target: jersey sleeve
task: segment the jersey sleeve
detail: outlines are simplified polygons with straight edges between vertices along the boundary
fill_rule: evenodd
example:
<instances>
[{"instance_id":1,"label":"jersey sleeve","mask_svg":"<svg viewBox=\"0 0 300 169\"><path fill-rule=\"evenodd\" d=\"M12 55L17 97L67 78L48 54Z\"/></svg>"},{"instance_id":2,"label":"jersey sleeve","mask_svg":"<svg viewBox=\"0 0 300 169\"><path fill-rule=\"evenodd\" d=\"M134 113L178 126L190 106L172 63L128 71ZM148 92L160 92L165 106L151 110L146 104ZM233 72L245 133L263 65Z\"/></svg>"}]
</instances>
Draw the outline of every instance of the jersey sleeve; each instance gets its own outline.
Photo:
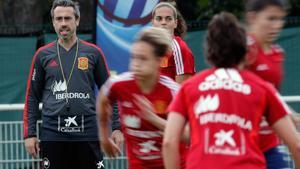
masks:
<instances>
[{"instance_id":1,"label":"jersey sleeve","mask_svg":"<svg viewBox=\"0 0 300 169\"><path fill-rule=\"evenodd\" d=\"M274 60L277 62L281 62L282 65L285 59L285 52L283 48L279 45L278 44L274 44L272 45L271 46L271 47L273 51L273 53L276 53L272 56L274 56Z\"/></svg>"},{"instance_id":2,"label":"jersey sleeve","mask_svg":"<svg viewBox=\"0 0 300 169\"><path fill-rule=\"evenodd\" d=\"M114 81L115 77L110 77L103 85L101 89L102 89L104 95L112 102L118 101L117 100L117 92L115 91L116 89Z\"/></svg>"},{"instance_id":3,"label":"jersey sleeve","mask_svg":"<svg viewBox=\"0 0 300 169\"><path fill-rule=\"evenodd\" d=\"M112 131L116 130L120 130L121 128L119 112L117 101L117 93L112 81L113 81L111 76L103 85L101 89L102 89L104 95L109 99L113 106L113 113L111 119L112 123L111 124Z\"/></svg>"},{"instance_id":4,"label":"jersey sleeve","mask_svg":"<svg viewBox=\"0 0 300 169\"><path fill-rule=\"evenodd\" d=\"M195 73L195 65L194 56L190 49L184 41L178 38L175 38L172 43L172 47L174 58L176 70L176 75L193 74Z\"/></svg>"},{"instance_id":5,"label":"jersey sleeve","mask_svg":"<svg viewBox=\"0 0 300 169\"><path fill-rule=\"evenodd\" d=\"M96 47L94 48L98 49L96 51L96 66L94 72L94 74L95 82L98 88L102 88L101 87L105 82L108 79L109 75L109 71L104 54L103 53L100 48Z\"/></svg>"},{"instance_id":6,"label":"jersey sleeve","mask_svg":"<svg viewBox=\"0 0 300 169\"><path fill-rule=\"evenodd\" d=\"M97 50L97 57L98 59L96 64L95 73L95 81L98 88L101 88L105 83L108 79L109 75L109 70L106 61L106 59L101 49L97 47L95 47ZM119 130L121 127L119 115L117 103L115 100L112 105L113 109L111 120L111 125L112 131L117 130Z\"/></svg>"},{"instance_id":7,"label":"jersey sleeve","mask_svg":"<svg viewBox=\"0 0 300 169\"><path fill-rule=\"evenodd\" d=\"M267 107L265 112L265 116L270 125L273 125L276 121L290 113L290 109L288 107L281 98L279 94L274 87L270 84L269 84L265 87L267 87Z\"/></svg>"},{"instance_id":8,"label":"jersey sleeve","mask_svg":"<svg viewBox=\"0 0 300 169\"><path fill-rule=\"evenodd\" d=\"M256 42L254 38L249 35L247 37L247 49L248 51L246 55L246 65L249 67L251 67L252 64L254 64L257 58L259 47L258 47Z\"/></svg>"},{"instance_id":9,"label":"jersey sleeve","mask_svg":"<svg viewBox=\"0 0 300 169\"><path fill-rule=\"evenodd\" d=\"M39 109L39 103L41 102L44 85L44 79L45 73L40 60L41 53L39 49L35 54L33 58L27 83L26 96L25 101L25 105L23 114L23 118L24 138L35 137L36 137L36 123L38 119L40 114Z\"/></svg>"},{"instance_id":10,"label":"jersey sleeve","mask_svg":"<svg viewBox=\"0 0 300 169\"><path fill-rule=\"evenodd\" d=\"M186 118L187 118L188 114L187 109L188 111L186 97L185 87L183 86L178 92L174 99L173 100L170 104L167 109L167 112L172 112L180 114Z\"/></svg>"}]
</instances>

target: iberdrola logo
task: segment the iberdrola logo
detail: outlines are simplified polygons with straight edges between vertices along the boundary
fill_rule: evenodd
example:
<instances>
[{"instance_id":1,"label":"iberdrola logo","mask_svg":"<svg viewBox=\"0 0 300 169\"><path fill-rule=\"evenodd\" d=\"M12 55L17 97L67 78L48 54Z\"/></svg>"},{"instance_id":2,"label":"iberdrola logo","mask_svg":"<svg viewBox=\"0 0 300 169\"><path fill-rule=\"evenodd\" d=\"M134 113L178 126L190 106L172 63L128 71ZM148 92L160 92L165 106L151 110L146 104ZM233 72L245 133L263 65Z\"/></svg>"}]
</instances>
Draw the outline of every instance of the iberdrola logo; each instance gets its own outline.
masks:
<instances>
[{"instance_id":1,"label":"iberdrola logo","mask_svg":"<svg viewBox=\"0 0 300 169\"><path fill-rule=\"evenodd\" d=\"M66 81L63 81L62 83L61 79L59 82L55 81L53 85L52 84L51 89L54 95L57 91L58 92L65 91L67 88Z\"/></svg>"}]
</instances>

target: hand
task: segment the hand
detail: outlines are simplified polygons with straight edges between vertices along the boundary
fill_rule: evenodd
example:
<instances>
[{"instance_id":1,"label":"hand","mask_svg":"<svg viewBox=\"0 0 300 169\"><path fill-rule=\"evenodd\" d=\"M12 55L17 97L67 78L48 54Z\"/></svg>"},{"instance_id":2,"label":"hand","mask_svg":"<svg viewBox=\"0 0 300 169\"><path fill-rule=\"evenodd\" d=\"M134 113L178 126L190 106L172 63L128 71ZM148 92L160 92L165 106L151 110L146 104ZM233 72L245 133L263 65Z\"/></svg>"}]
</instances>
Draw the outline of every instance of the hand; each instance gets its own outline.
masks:
<instances>
[{"instance_id":1,"label":"hand","mask_svg":"<svg viewBox=\"0 0 300 169\"><path fill-rule=\"evenodd\" d=\"M37 138L36 137L33 137L25 139L25 146L26 150L32 157L37 158L37 155L40 150L39 146L39 142Z\"/></svg>"},{"instance_id":2,"label":"hand","mask_svg":"<svg viewBox=\"0 0 300 169\"><path fill-rule=\"evenodd\" d=\"M107 138L109 139L105 139L100 141L101 147L104 152L106 155L107 156L111 158L112 157L116 157L120 155L121 155L121 151L111 138Z\"/></svg>"},{"instance_id":3,"label":"hand","mask_svg":"<svg viewBox=\"0 0 300 169\"><path fill-rule=\"evenodd\" d=\"M140 110L141 111L136 111L136 112L139 116L145 120L149 121L150 122L155 118L156 114L154 113L154 109L152 104L146 97L142 96L140 96L135 94L133 95L135 99L134 103L137 105Z\"/></svg>"},{"instance_id":4,"label":"hand","mask_svg":"<svg viewBox=\"0 0 300 169\"><path fill-rule=\"evenodd\" d=\"M119 130L114 130L111 135L111 138L113 141L119 148L121 151L121 147L124 142L124 138L123 133Z\"/></svg>"}]
</instances>

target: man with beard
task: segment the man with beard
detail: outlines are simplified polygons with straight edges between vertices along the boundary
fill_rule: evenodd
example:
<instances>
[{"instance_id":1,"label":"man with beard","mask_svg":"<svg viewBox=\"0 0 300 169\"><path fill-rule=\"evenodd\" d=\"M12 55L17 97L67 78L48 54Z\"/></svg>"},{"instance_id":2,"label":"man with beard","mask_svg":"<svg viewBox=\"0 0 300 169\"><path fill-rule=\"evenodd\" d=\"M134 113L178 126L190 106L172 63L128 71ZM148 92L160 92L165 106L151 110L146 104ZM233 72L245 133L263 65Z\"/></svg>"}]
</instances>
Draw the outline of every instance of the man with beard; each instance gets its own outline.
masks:
<instances>
[{"instance_id":1,"label":"man with beard","mask_svg":"<svg viewBox=\"0 0 300 169\"><path fill-rule=\"evenodd\" d=\"M57 169L75 168L78 169L95 169L104 168L102 154L100 150L96 120L95 105L95 88L99 89L109 76L109 73L104 56L101 50L94 45L79 39L76 34L76 29L79 24L80 18L79 6L71 0L55 0L51 10L51 14L53 25L58 37L57 40L39 49L34 55L27 86L27 90L24 113L24 131L25 145L26 149L33 157L37 157L39 151L41 148L41 155L43 159L42 168ZM119 130L118 114L114 113L112 127L113 132L112 139L118 143L123 140L123 136ZM41 140L41 146L39 146L36 130L36 123L39 117L38 108L39 102L43 103L42 113Z\"/></svg>"}]
</instances>

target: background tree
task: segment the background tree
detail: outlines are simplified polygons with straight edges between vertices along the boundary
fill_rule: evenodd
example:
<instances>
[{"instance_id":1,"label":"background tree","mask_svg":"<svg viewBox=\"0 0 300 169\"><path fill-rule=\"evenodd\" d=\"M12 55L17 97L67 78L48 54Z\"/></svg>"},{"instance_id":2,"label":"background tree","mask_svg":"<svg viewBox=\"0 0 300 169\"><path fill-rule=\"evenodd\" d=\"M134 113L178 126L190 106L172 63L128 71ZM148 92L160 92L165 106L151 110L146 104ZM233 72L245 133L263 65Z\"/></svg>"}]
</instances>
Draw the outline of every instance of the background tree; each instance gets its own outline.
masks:
<instances>
[{"instance_id":1,"label":"background tree","mask_svg":"<svg viewBox=\"0 0 300 169\"><path fill-rule=\"evenodd\" d=\"M289 4L290 2L290 8L289 13L290 11L289 15L294 16L300 16L300 0L290 0Z\"/></svg>"}]
</instances>

